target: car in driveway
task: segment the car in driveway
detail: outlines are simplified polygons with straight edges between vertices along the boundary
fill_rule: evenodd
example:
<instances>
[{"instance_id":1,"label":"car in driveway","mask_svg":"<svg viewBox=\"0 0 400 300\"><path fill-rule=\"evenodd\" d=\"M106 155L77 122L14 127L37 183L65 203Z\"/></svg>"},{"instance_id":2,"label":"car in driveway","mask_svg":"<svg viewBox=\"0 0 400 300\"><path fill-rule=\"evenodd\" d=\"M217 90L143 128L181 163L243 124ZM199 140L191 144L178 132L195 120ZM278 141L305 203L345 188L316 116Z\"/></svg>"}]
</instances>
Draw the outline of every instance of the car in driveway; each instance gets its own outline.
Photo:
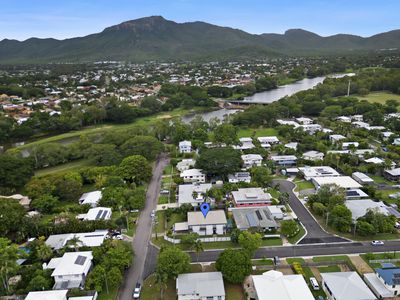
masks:
<instances>
[{"instance_id":1,"label":"car in driveway","mask_svg":"<svg viewBox=\"0 0 400 300\"><path fill-rule=\"evenodd\" d=\"M137 282L133 292L133 299L139 299L140 297L141 289L141 285L138 281L138 284Z\"/></svg>"},{"instance_id":2,"label":"car in driveway","mask_svg":"<svg viewBox=\"0 0 400 300\"><path fill-rule=\"evenodd\" d=\"M371 242L371 245L376 246L383 246L384 244L384 242L383 241L375 240Z\"/></svg>"}]
</instances>

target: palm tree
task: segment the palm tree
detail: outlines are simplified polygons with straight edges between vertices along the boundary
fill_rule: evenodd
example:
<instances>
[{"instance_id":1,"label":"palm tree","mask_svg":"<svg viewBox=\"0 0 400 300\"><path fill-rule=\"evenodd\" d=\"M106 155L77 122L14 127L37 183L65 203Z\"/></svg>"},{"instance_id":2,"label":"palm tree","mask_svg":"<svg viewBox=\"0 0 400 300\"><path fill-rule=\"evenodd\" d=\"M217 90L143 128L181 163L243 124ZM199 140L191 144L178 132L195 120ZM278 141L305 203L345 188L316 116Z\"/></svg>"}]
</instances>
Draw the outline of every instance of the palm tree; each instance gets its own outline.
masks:
<instances>
[{"instance_id":1,"label":"palm tree","mask_svg":"<svg viewBox=\"0 0 400 300\"><path fill-rule=\"evenodd\" d=\"M193 243L192 248L196 253L197 262L198 262L199 254L204 251L203 245L201 240L199 239L198 239Z\"/></svg>"},{"instance_id":2,"label":"palm tree","mask_svg":"<svg viewBox=\"0 0 400 300\"><path fill-rule=\"evenodd\" d=\"M40 244L36 249L37 256L40 260L45 261L52 257L52 249L44 243L42 244Z\"/></svg>"},{"instance_id":3,"label":"palm tree","mask_svg":"<svg viewBox=\"0 0 400 300\"><path fill-rule=\"evenodd\" d=\"M79 248L82 244L82 242L79 237L78 237L74 235L74 237L69 240L68 241L66 245L67 247L71 247L74 248L75 252L77 252Z\"/></svg>"},{"instance_id":4,"label":"palm tree","mask_svg":"<svg viewBox=\"0 0 400 300\"><path fill-rule=\"evenodd\" d=\"M156 280L159 285L160 283L160 298L163 299L164 290L167 288L168 277L166 273L156 272Z\"/></svg>"}]
</instances>

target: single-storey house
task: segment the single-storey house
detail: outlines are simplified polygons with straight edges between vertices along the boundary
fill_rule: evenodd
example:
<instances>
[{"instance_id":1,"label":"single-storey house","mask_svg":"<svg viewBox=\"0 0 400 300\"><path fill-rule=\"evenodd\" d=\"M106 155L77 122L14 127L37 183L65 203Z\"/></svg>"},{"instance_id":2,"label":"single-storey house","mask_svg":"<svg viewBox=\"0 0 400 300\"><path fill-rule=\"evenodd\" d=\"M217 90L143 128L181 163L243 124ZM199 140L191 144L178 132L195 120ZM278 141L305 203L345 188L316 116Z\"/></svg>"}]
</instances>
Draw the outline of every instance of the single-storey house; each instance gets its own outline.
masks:
<instances>
[{"instance_id":1,"label":"single-storey house","mask_svg":"<svg viewBox=\"0 0 400 300\"><path fill-rule=\"evenodd\" d=\"M69 241L75 238L79 240L78 244L82 247L82 246L89 247L96 247L102 245L108 233L108 230L95 230L97 231L82 233L72 233L62 234L50 235L46 241L45 240L46 245L50 247L55 250L61 249L67 245Z\"/></svg>"},{"instance_id":2,"label":"single-storey house","mask_svg":"<svg viewBox=\"0 0 400 300\"><path fill-rule=\"evenodd\" d=\"M179 185L178 190L178 205L180 206L184 204L190 204L193 206L199 206L200 204L204 202L206 193L212 186L212 184L208 183L201 184L199 183L192 183L194 184L189 184Z\"/></svg>"},{"instance_id":3,"label":"single-storey house","mask_svg":"<svg viewBox=\"0 0 400 300\"><path fill-rule=\"evenodd\" d=\"M96 207L101 199L102 197L102 192L100 191L91 191L93 192L83 193L79 200L79 204L83 205L88 204L93 207Z\"/></svg>"},{"instance_id":4,"label":"single-storey house","mask_svg":"<svg viewBox=\"0 0 400 300\"><path fill-rule=\"evenodd\" d=\"M29 292L25 300L67 300L67 296L68 290L64 289L65 290L53 290L41 291L37 291Z\"/></svg>"},{"instance_id":5,"label":"single-storey house","mask_svg":"<svg viewBox=\"0 0 400 300\"><path fill-rule=\"evenodd\" d=\"M206 176L202 171L201 169L187 169L189 170L185 170L180 173L180 177L184 179L182 180L186 183L198 182L203 183L206 181Z\"/></svg>"},{"instance_id":6,"label":"single-storey house","mask_svg":"<svg viewBox=\"0 0 400 300\"><path fill-rule=\"evenodd\" d=\"M251 181L251 177L250 172L236 172L238 173L230 174L228 175L228 179L229 183L236 183L243 182L250 183Z\"/></svg>"},{"instance_id":7,"label":"single-storey house","mask_svg":"<svg viewBox=\"0 0 400 300\"><path fill-rule=\"evenodd\" d=\"M300 117L296 118L296 121L300 124L305 125L312 124L313 122L313 120L309 118L305 117Z\"/></svg>"},{"instance_id":8,"label":"single-storey house","mask_svg":"<svg viewBox=\"0 0 400 300\"><path fill-rule=\"evenodd\" d=\"M274 229L278 229L279 227L278 223L275 221L274 217L270 211L268 207L239 207L237 208L232 208L231 211L233 214L237 228L241 230L247 230L251 228L257 228L265 230L263 231Z\"/></svg>"},{"instance_id":9,"label":"single-storey house","mask_svg":"<svg viewBox=\"0 0 400 300\"><path fill-rule=\"evenodd\" d=\"M79 215L78 218L81 219L88 221L103 220L108 220L110 219L112 214L112 210L111 208L103 207L95 207L97 208L93 208L89 209L87 213L82 215Z\"/></svg>"},{"instance_id":10,"label":"single-storey house","mask_svg":"<svg viewBox=\"0 0 400 300\"><path fill-rule=\"evenodd\" d=\"M300 172L304 177L305 180L311 180L312 178L319 177L331 177L342 176L336 170L331 167L327 166L308 166L304 167L299 167Z\"/></svg>"},{"instance_id":11,"label":"single-storey house","mask_svg":"<svg viewBox=\"0 0 400 300\"><path fill-rule=\"evenodd\" d=\"M324 185L335 185L339 186L339 187L347 190L352 189L358 189L362 187L360 184L350 177L348 176L328 176L324 177L314 177L312 178L312 182L317 190L318 189L320 188Z\"/></svg>"},{"instance_id":12,"label":"single-storey house","mask_svg":"<svg viewBox=\"0 0 400 300\"><path fill-rule=\"evenodd\" d=\"M322 131L322 126L318 124L309 124L307 125L300 125L300 128L303 128L304 131L310 134L314 134L318 131Z\"/></svg>"},{"instance_id":13,"label":"single-storey house","mask_svg":"<svg viewBox=\"0 0 400 300\"><path fill-rule=\"evenodd\" d=\"M346 139L346 137L342 135L338 134L334 134L329 136L329 140L333 143L337 143L344 139Z\"/></svg>"},{"instance_id":14,"label":"single-storey house","mask_svg":"<svg viewBox=\"0 0 400 300\"><path fill-rule=\"evenodd\" d=\"M291 142L284 145L285 148L290 149L297 151L298 143L296 142Z\"/></svg>"},{"instance_id":15,"label":"single-storey house","mask_svg":"<svg viewBox=\"0 0 400 300\"><path fill-rule=\"evenodd\" d=\"M347 150L352 147L357 148L359 147L359 143L357 142L343 142L342 144L342 148L343 150Z\"/></svg>"},{"instance_id":16,"label":"single-storey house","mask_svg":"<svg viewBox=\"0 0 400 300\"><path fill-rule=\"evenodd\" d=\"M177 163L176 167L179 172L181 172L189 169L195 165L196 161L193 159L183 159L183 160Z\"/></svg>"},{"instance_id":17,"label":"single-storey house","mask_svg":"<svg viewBox=\"0 0 400 300\"><path fill-rule=\"evenodd\" d=\"M308 151L304 153L303 152L302 158L305 160L314 161L323 160L324 156L325 155L321 152L312 150L313 151Z\"/></svg>"},{"instance_id":18,"label":"single-storey house","mask_svg":"<svg viewBox=\"0 0 400 300\"><path fill-rule=\"evenodd\" d=\"M322 281L322 286L329 300L376 300L375 296L357 273L358 272L333 272L331 273L321 273Z\"/></svg>"},{"instance_id":19,"label":"single-storey house","mask_svg":"<svg viewBox=\"0 0 400 300\"><path fill-rule=\"evenodd\" d=\"M359 200L346 200L345 203L346 207L352 212L352 217L353 221L355 221L359 218L364 216L368 211L369 210L376 210L376 211L385 215L393 215L397 218L400 218L400 213L395 209L391 207L386 205L381 201L376 202L372 200L368 199L363 199Z\"/></svg>"},{"instance_id":20,"label":"single-storey house","mask_svg":"<svg viewBox=\"0 0 400 300\"><path fill-rule=\"evenodd\" d=\"M278 144L280 143L280 139L279 141L278 137L274 136L267 136L263 137L258 137L258 141L259 141L261 145L264 144L270 144L268 145Z\"/></svg>"},{"instance_id":21,"label":"single-storey house","mask_svg":"<svg viewBox=\"0 0 400 300\"><path fill-rule=\"evenodd\" d=\"M289 166L296 165L297 161L297 157L293 155L278 155L274 156L271 156L270 159L276 164L280 166Z\"/></svg>"},{"instance_id":22,"label":"single-storey house","mask_svg":"<svg viewBox=\"0 0 400 300\"><path fill-rule=\"evenodd\" d=\"M83 252L66 252L63 256L59 258L55 258L51 259L48 265L44 265L44 269L55 269L51 275L54 278L55 282L53 289L58 290L70 289L75 288L83 288L88 274L92 266L92 262L93 256L91 251L87 251Z\"/></svg>"},{"instance_id":23,"label":"single-storey house","mask_svg":"<svg viewBox=\"0 0 400 300\"><path fill-rule=\"evenodd\" d=\"M247 206L263 206L270 205L272 201L272 198L270 194L265 192L262 188L242 188L237 191L232 191L231 194L236 207Z\"/></svg>"},{"instance_id":24,"label":"single-storey house","mask_svg":"<svg viewBox=\"0 0 400 300\"><path fill-rule=\"evenodd\" d=\"M386 179L393 181L399 181L400 177L400 168L394 168L396 169L386 170L384 172L384 174L383 174Z\"/></svg>"},{"instance_id":25,"label":"single-storey house","mask_svg":"<svg viewBox=\"0 0 400 300\"><path fill-rule=\"evenodd\" d=\"M257 300L275 299L278 300L313 300L315 299L310 290L303 276L301 275L285 275L281 272L273 270L265 272L261 275L251 275L251 279L253 284Z\"/></svg>"},{"instance_id":26,"label":"single-storey house","mask_svg":"<svg viewBox=\"0 0 400 300\"><path fill-rule=\"evenodd\" d=\"M374 180L365 174L361 172L355 172L352 174L352 178L362 185L369 185L374 183Z\"/></svg>"},{"instance_id":27,"label":"single-storey house","mask_svg":"<svg viewBox=\"0 0 400 300\"><path fill-rule=\"evenodd\" d=\"M176 283L176 292L179 300L225 300L225 294L223 277L221 272L203 272L199 273L191 273L179 274Z\"/></svg>"}]
</instances>

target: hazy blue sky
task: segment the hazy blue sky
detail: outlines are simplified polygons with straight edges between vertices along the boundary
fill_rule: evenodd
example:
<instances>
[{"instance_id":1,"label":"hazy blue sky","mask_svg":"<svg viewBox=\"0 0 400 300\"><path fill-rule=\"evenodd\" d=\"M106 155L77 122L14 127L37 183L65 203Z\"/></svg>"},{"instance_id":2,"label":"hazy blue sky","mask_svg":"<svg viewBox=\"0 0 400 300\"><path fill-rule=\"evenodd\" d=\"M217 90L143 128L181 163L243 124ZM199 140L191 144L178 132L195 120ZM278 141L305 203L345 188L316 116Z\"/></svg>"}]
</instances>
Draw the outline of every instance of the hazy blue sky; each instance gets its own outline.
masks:
<instances>
[{"instance_id":1,"label":"hazy blue sky","mask_svg":"<svg viewBox=\"0 0 400 300\"><path fill-rule=\"evenodd\" d=\"M101 31L106 27L128 20L153 15L161 15L168 19L178 22L183 22L199 20L219 25L242 29L251 33L264 33L269 32L282 33L289 28L303 28L325 36L337 33L349 33L366 36L385 31L400 28L400 0L281 0L277 1L265 0L115 0L0 0L0 39L9 38L22 40L31 37L44 37L65 38L85 35Z\"/></svg>"}]
</instances>

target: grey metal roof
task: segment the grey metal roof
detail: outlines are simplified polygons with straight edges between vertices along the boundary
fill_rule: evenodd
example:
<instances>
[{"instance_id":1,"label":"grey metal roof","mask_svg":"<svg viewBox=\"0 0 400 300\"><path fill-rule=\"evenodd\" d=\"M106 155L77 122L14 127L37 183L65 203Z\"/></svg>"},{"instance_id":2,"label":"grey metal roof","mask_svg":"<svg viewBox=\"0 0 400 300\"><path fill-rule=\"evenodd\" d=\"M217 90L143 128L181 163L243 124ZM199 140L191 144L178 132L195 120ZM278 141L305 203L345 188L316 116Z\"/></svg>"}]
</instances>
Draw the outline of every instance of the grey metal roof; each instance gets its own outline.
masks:
<instances>
[{"instance_id":1,"label":"grey metal roof","mask_svg":"<svg viewBox=\"0 0 400 300\"><path fill-rule=\"evenodd\" d=\"M232 208L232 211L237 227L242 230L254 227L269 228L273 227L277 228L278 226L271 213L267 207L247 207L243 208Z\"/></svg>"},{"instance_id":2,"label":"grey metal roof","mask_svg":"<svg viewBox=\"0 0 400 300\"><path fill-rule=\"evenodd\" d=\"M204 272L200 273L195 273L179 274L176 283L177 292L178 296L183 295L196 295L196 299L200 299L202 297L225 296L224 284L221 272Z\"/></svg>"}]
</instances>

